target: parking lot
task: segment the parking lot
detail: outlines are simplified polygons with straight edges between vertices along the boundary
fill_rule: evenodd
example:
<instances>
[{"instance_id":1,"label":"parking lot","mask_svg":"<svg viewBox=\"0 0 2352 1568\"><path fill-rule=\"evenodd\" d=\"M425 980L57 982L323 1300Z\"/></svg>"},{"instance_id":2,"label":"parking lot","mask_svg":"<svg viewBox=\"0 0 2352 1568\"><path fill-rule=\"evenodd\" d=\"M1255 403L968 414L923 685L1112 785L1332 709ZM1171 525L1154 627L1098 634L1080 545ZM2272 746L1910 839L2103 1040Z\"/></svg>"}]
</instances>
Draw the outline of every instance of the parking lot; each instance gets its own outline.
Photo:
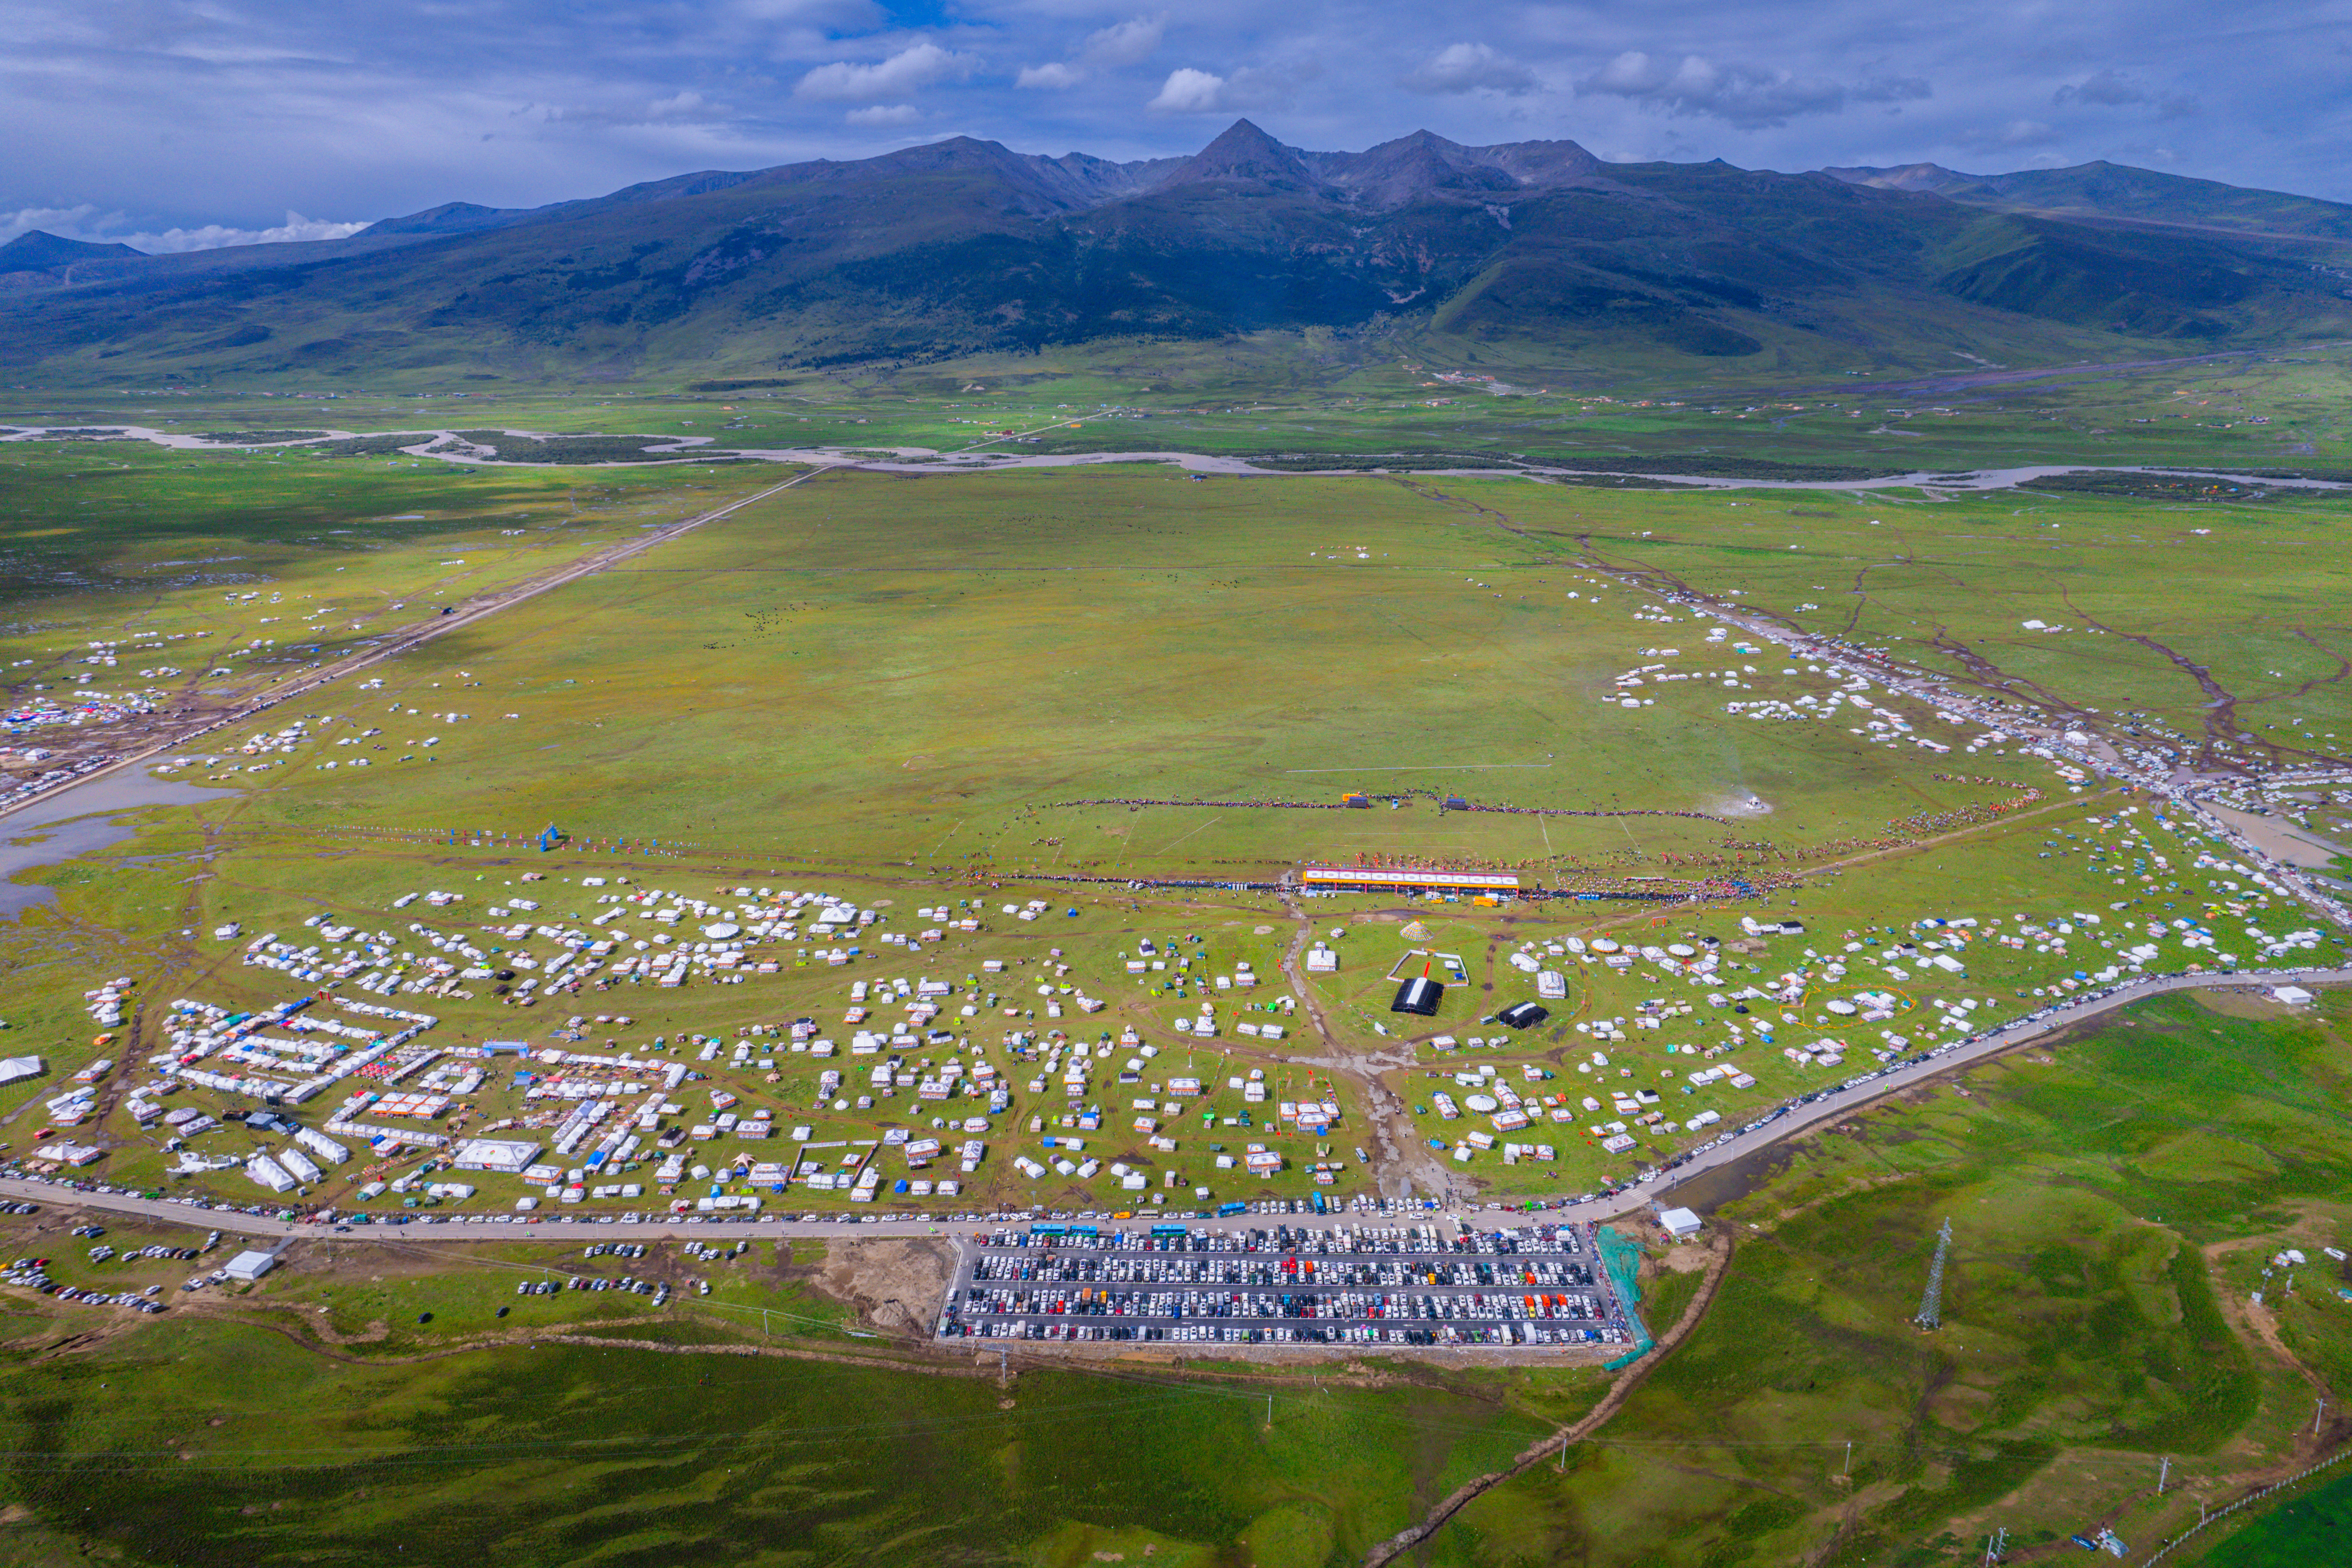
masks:
<instances>
[{"instance_id":1,"label":"parking lot","mask_svg":"<svg viewBox=\"0 0 2352 1568\"><path fill-rule=\"evenodd\" d=\"M1175 1225L1129 1229L1081 1225L1045 1225L971 1232L938 1331L942 1339L1450 1345L1616 1344L1632 1339L1622 1309L1599 1263L1589 1226L1549 1224L1447 1235L1435 1224L1363 1224L1318 1230L1286 1226L1203 1232Z\"/></svg>"}]
</instances>

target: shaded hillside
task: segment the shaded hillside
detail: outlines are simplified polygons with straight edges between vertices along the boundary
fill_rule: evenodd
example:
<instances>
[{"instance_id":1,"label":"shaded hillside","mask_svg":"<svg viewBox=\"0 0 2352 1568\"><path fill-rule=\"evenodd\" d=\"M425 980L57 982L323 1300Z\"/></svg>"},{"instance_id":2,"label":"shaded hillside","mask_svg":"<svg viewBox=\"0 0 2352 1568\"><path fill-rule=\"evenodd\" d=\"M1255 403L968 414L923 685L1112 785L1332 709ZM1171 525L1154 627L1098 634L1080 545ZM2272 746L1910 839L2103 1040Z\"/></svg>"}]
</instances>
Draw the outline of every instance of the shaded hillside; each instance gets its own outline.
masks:
<instances>
[{"instance_id":1,"label":"shaded hillside","mask_svg":"<svg viewBox=\"0 0 2352 1568\"><path fill-rule=\"evenodd\" d=\"M2184 232L1989 208L1980 180L1927 167L1790 175L1709 164L1610 164L1568 141L1469 148L1422 132L1360 153L1301 152L1243 121L1191 159L1119 163L1028 155L964 137L851 163L819 161L745 174L709 171L532 210L449 205L379 224L352 239L155 258L113 255L26 273L0 308L0 365L48 376L471 374L555 379L737 375L869 361L935 361L1116 338L1202 340L1235 332L1316 328L1406 335L1425 351L1508 363L1766 371L1950 362L1956 351L2026 364L2168 343L2262 342L2352 333L2352 308L2315 258L2343 258L2327 236Z\"/></svg>"},{"instance_id":2,"label":"shaded hillside","mask_svg":"<svg viewBox=\"0 0 2352 1568\"><path fill-rule=\"evenodd\" d=\"M2106 219L2225 230L2248 235L2352 240L2352 206L2284 193L2235 187L2220 183L2096 161L2077 166L1990 175L1967 174L1927 163L1894 168L1844 168L1822 171L1839 179L1878 187L1932 193L1962 204L2084 219Z\"/></svg>"},{"instance_id":3,"label":"shaded hillside","mask_svg":"<svg viewBox=\"0 0 2352 1568\"><path fill-rule=\"evenodd\" d=\"M0 247L0 289L35 290L68 283L75 267L125 258L140 258L144 254L127 245L93 243L61 237L38 229L19 235Z\"/></svg>"}]
</instances>

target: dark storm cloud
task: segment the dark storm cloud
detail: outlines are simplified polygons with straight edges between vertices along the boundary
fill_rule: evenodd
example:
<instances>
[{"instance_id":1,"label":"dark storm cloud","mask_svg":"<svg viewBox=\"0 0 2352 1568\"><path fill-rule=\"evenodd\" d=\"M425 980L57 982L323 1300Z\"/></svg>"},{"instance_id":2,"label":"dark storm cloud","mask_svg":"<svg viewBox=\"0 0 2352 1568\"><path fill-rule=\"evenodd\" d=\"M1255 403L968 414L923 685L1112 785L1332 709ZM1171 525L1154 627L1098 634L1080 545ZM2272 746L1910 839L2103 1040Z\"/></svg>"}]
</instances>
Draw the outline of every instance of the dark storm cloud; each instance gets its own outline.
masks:
<instances>
[{"instance_id":1,"label":"dark storm cloud","mask_svg":"<svg viewBox=\"0 0 2352 1568\"><path fill-rule=\"evenodd\" d=\"M1021 150L1138 156L1192 151L1236 112L1299 146L1358 148L1423 126L1465 142L1571 137L1608 159L1709 158L1779 169L1941 160L1980 172L2113 156L2230 181L2352 199L2342 148L2352 122L2341 69L2352 39L2352 0L2256 0L2223 10L2188 0L2013 0L1914 12L1843 0L1702 0L1641 8L1544 3L1446 8L1396 0L1201 0L1185 6L1053 0L4 0L0 26L0 237L31 226L173 247L311 235L451 199L528 205L702 167L751 168L814 156L855 157L953 133L992 137Z\"/></svg>"}]
</instances>

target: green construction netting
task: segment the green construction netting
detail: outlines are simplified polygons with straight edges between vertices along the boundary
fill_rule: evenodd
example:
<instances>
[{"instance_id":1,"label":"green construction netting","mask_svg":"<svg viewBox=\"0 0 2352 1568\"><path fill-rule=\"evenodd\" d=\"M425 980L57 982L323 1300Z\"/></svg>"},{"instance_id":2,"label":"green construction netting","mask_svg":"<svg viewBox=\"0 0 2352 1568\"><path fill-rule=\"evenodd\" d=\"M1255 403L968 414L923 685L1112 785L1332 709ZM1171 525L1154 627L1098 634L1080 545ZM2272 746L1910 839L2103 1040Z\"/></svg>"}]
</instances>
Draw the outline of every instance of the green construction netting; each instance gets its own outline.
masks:
<instances>
[{"instance_id":1,"label":"green construction netting","mask_svg":"<svg viewBox=\"0 0 2352 1568\"><path fill-rule=\"evenodd\" d=\"M1604 1271L1612 1282L1625 1310L1627 1323L1634 1336L1634 1344L1628 1352L1606 1363L1603 1370L1613 1371L1633 1363L1655 1345L1638 1310L1640 1297L1637 1278L1643 1250L1638 1243L1620 1236L1605 1225L1596 1228L1595 1237Z\"/></svg>"}]
</instances>

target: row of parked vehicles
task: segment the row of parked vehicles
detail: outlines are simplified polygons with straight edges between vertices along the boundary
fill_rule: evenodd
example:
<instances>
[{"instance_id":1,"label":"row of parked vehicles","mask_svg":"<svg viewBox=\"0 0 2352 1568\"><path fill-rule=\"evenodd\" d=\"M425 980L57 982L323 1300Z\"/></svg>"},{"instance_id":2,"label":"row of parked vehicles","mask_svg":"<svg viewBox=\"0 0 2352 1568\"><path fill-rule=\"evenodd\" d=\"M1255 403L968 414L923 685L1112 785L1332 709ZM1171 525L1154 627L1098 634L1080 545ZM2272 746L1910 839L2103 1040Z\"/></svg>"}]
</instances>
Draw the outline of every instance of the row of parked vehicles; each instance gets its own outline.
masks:
<instances>
[{"instance_id":1,"label":"row of parked vehicles","mask_svg":"<svg viewBox=\"0 0 2352 1568\"><path fill-rule=\"evenodd\" d=\"M1423 1327L1397 1323L1246 1325L1208 1322L1161 1325L1106 1322L1077 1319L989 1320L980 1324L954 1323L942 1330L941 1337L1035 1342L1099 1342L1133 1341L1255 1345L1287 1343L1503 1347L1521 1345L1618 1343L1628 1338L1622 1330L1612 1327L1577 1328L1531 1322L1444 1323Z\"/></svg>"},{"instance_id":2,"label":"row of parked vehicles","mask_svg":"<svg viewBox=\"0 0 2352 1568\"><path fill-rule=\"evenodd\" d=\"M1204 1318L1271 1320L1318 1319L1433 1321L1574 1321L1596 1323L1609 1320L1608 1307L1601 1298L1583 1292L1227 1291L1138 1291L1084 1288L1016 1289L971 1287L959 1305L960 1315L972 1317L1136 1317L1176 1321Z\"/></svg>"},{"instance_id":3,"label":"row of parked vehicles","mask_svg":"<svg viewBox=\"0 0 2352 1568\"><path fill-rule=\"evenodd\" d=\"M1591 1273L1583 1264L1561 1258L1531 1257L1493 1260L1475 1258L1324 1258L1264 1255L1254 1258L1174 1258L1076 1255L1056 1252L984 1254L972 1264L972 1280L1075 1284L1298 1285L1388 1287L1591 1286Z\"/></svg>"},{"instance_id":4,"label":"row of parked vehicles","mask_svg":"<svg viewBox=\"0 0 2352 1568\"><path fill-rule=\"evenodd\" d=\"M1336 1226L1327 1230L1281 1226L1244 1230L1193 1232L1179 1225L1154 1225L1149 1233L1102 1229L1097 1226L1038 1223L1024 1228L973 1232L969 1238L985 1250L1026 1248L1064 1252L1105 1251L1151 1254L1285 1254L1319 1258L1423 1256L1508 1256L1554 1254L1574 1258L1589 1252L1589 1240L1580 1226L1549 1225L1482 1231L1467 1228L1448 1238L1434 1226Z\"/></svg>"}]
</instances>

